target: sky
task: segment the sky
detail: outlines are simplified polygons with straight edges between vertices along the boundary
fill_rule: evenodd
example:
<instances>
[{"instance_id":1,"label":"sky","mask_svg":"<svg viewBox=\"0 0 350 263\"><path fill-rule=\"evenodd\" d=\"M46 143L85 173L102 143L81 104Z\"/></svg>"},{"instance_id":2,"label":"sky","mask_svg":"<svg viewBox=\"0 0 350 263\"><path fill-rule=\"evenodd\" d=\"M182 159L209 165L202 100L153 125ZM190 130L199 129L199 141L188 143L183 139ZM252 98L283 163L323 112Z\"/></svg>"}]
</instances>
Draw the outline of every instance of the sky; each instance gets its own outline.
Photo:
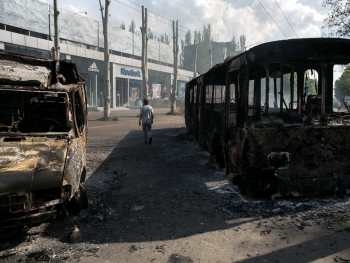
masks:
<instances>
[{"instance_id":1,"label":"sky","mask_svg":"<svg viewBox=\"0 0 350 263\"><path fill-rule=\"evenodd\" d=\"M138 29L141 22L141 12L140 7L142 4L149 9L149 27L156 32L171 32L170 20L175 19L179 19L180 29L180 36L184 36L185 32L189 29L191 30L202 29L205 24L212 24L213 38L217 41L230 41L234 36L238 39L240 34L246 34L248 47L264 42L280 39L303 37L318 37L322 35L322 27L328 11L322 5L323 0L171 0L112 0L111 7L111 23L117 24L123 22L128 26L131 20L135 20ZM88 16L100 19L99 7L98 0L59 0L61 7L68 8L76 11Z\"/></svg>"}]
</instances>

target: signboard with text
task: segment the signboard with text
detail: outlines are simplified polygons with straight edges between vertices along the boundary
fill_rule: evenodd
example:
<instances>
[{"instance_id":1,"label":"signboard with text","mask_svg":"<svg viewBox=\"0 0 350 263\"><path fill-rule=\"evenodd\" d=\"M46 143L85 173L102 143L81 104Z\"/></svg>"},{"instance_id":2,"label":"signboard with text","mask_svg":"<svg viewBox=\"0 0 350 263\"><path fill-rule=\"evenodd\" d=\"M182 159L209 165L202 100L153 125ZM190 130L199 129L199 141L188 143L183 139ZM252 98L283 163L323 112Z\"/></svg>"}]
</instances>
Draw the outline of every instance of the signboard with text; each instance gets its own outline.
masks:
<instances>
[{"instance_id":1,"label":"signboard with text","mask_svg":"<svg viewBox=\"0 0 350 263\"><path fill-rule=\"evenodd\" d=\"M140 80L142 79L142 75L141 70L140 68L124 66L122 65L115 65L114 64L116 77L121 78L135 79Z\"/></svg>"}]
</instances>

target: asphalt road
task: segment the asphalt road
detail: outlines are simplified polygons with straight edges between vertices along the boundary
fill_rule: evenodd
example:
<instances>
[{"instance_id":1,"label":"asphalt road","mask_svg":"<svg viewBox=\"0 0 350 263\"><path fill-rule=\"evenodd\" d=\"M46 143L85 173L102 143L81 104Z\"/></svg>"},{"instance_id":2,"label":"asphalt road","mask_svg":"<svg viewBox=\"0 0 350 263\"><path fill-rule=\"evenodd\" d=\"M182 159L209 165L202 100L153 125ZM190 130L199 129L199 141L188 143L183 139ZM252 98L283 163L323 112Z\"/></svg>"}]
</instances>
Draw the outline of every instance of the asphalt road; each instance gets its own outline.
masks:
<instances>
[{"instance_id":1,"label":"asphalt road","mask_svg":"<svg viewBox=\"0 0 350 263\"><path fill-rule=\"evenodd\" d=\"M250 200L241 196L237 188L226 179L223 171L210 161L209 155L203 151L185 134L183 116L167 116L164 110L158 110L156 114L153 145L144 145L142 132L138 126L137 111L126 111L112 113L116 120L107 122L100 121L101 113L93 113L89 114L88 173L87 187L89 198L89 209L84 211L77 217L68 217L56 220L28 230L26 234L5 240L0 245L0 262L135 262L191 263L196 262L220 263L233 262L251 263L256 262L349 262L350 256L350 199L300 200Z\"/></svg>"}]
</instances>

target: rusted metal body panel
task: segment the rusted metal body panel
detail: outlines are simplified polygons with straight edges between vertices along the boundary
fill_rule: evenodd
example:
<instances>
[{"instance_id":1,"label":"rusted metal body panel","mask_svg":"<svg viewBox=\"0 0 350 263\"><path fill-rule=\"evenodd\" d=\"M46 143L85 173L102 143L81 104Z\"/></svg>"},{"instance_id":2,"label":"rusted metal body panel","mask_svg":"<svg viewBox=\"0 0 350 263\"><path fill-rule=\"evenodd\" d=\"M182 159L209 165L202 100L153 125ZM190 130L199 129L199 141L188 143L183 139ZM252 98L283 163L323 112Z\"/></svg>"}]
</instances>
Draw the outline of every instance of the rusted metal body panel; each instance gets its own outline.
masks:
<instances>
[{"instance_id":1,"label":"rusted metal body panel","mask_svg":"<svg viewBox=\"0 0 350 263\"><path fill-rule=\"evenodd\" d=\"M54 214L55 207L71 202L80 194L81 186L84 182L86 169L86 148L87 114L84 82L79 76L74 65L66 62L61 62L60 72L56 72L53 62L0 53L0 222L20 221L27 222L42 215Z\"/></svg>"},{"instance_id":2,"label":"rusted metal body panel","mask_svg":"<svg viewBox=\"0 0 350 263\"><path fill-rule=\"evenodd\" d=\"M267 194L268 193L272 194L278 191L288 195L297 195L301 196L308 195L325 195L334 193L334 190L341 185L345 188L350 187L350 165L348 155L350 148L350 127L339 126L341 127L310 127L288 128L266 128L262 129L250 128L242 130L242 136L237 140L228 142L231 160L230 161L237 173L243 168L247 173L242 183L253 193ZM255 187L252 190L250 186Z\"/></svg>"},{"instance_id":3,"label":"rusted metal body panel","mask_svg":"<svg viewBox=\"0 0 350 263\"><path fill-rule=\"evenodd\" d=\"M67 142L63 140L50 139L43 137L39 138L30 138L26 139L22 142L2 142L0 145L0 193L15 193L21 191L33 191L48 188L55 188L61 184L67 150Z\"/></svg>"},{"instance_id":4,"label":"rusted metal body panel","mask_svg":"<svg viewBox=\"0 0 350 263\"><path fill-rule=\"evenodd\" d=\"M40 82L44 86L48 86L49 76L50 72L48 68L43 66L27 65L15 61L7 60L0 60L0 79L15 81L36 81Z\"/></svg>"},{"instance_id":5,"label":"rusted metal body panel","mask_svg":"<svg viewBox=\"0 0 350 263\"><path fill-rule=\"evenodd\" d=\"M227 171L241 187L242 191L254 195L270 196L278 191L283 195L301 196L335 194L350 188L350 159L349 155L350 145L350 112L340 113L334 106L334 89L336 66L346 67L350 62L350 39L293 39L262 44L234 57L228 58L225 62L214 67L206 73L192 80L186 87L186 125L189 131L199 143L210 151L217 161L224 159L224 166ZM224 98L217 101L219 90L224 91ZM314 77L310 82L309 73Z\"/></svg>"}]
</instances>

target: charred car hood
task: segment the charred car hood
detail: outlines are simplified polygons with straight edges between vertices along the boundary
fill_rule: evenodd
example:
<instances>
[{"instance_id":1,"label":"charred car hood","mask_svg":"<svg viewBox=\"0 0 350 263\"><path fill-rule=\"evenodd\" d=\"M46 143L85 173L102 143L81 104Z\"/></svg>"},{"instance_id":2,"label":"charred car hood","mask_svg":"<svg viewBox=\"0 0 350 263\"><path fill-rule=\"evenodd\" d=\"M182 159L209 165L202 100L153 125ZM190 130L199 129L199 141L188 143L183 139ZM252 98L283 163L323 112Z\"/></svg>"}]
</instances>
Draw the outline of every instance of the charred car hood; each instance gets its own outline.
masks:
<instances>
[{"instance_id":1,"label":"charred car hood","mask_svg":"<svg viewBox=\"0 0 350 263\"><path fill-rule=\"evenodd\" d=\"M18 141L8 141L4 138L0 138L0 195L11 193L26 192L59 187L62 181L62 179L67 151L67 140L54 138L40 137L25 138Z\"/></svg>"}]
</instances>

